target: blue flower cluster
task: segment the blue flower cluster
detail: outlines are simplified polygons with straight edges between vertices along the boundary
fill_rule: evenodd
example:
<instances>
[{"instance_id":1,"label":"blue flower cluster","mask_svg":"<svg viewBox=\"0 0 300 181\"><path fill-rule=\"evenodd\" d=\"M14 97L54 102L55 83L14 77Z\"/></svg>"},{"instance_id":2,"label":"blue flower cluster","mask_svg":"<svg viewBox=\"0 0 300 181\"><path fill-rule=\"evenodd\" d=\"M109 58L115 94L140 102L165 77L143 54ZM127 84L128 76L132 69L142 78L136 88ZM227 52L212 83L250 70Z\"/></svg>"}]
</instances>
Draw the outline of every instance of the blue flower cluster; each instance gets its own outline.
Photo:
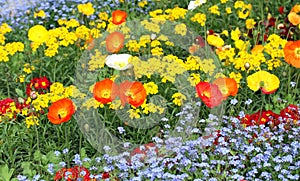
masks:
<instances>
[{"instance_id":1,"label":"blue flower cluster","mask_svg":"<svg viewBox=\"0 0 300 181\"><path fill-rule=\"evenodd\" d=\"M188 105L176 116L180 116L180 124L176 126L182 129L177 129L175 134L168 128L164 132L164 138L154 137L153 141L156 147L151 147L145 150L145 146L140 146L140 150L144 150L145 153L132 154L132 152L125 152L117 156L113 156L106 154L95 159L83 158L78 154L74 157L73 163L80 166L87 162L89 163L90 178L102 179L102 173L110 173L112 178L122 178L122 180L193 180L201 181L207 180L211 181L224 180L253 180L257 181L270 180L299 180L300 160L300 120L291 122L284 120L277 126L272 128L268 125L259 125L244 127L238 118L223 116L221 121L224 126L218 130L212 130L210 135L203 136L190 125L197 120L193 114L193 107ZM210 114L210 119L217 121L218 117ZM54 169L49 169L50 173L54 175ZM53 164L49 164L49 168L53 168ZM189 135L188 140L187 138L181 135Z\"/></svg>"},{"instance_id":2,"label":"blue flower cluster","mask_svg":"<svg viewBox=\"0 0 300 181\"><path fill-rule=\"evenodd\" d=\"M55 26L55 22L59 19L70 19L74 18L80 21L77 10L77 5L86 3L91 2L96 11L90 18L92 21L98 17L96 15L104 11L108 13L119 8L124 5L129 8L128 11L131 12L135 11L140 14L148 14L149 11L155 8L155 3L150 0L147 0L147 6L143 8L139 8L138 4L141 0L136 1L132 0L124 1L123 5L117 0L107 0L103 2L91 0L57 0L53 1L49 0L27 0L23 1L19 0L15 1L9 0L0 0L0 7L2 7L0 10L0 24L5 22L14 28L25 29L37 24L41 24L49 26L52 28ZM43 9L46 15L44 18L33 18L33 13Z\"/></svg>"}]
</instances>

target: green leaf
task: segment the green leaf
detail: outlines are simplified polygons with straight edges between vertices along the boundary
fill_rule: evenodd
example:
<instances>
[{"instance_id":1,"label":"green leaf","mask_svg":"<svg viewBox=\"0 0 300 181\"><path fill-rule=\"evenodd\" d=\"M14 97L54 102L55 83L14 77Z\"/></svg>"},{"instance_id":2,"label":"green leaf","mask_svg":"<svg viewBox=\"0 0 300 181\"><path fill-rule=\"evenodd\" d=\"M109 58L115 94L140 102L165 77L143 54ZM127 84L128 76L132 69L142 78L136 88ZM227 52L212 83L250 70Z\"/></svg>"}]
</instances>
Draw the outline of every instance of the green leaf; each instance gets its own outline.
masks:
<instances>
[{"instance_id":1,"label":"green leaf","mask_svg":"<svg viewBox=\"0 0 300 181\"><path fill-rule=\"evenodd\" d=\"M21 167L23 170L23 174L29 176L33 176L32 170L31 167L31 163L29 162L23 162L21 163Z\"/></svg>"},{"instance_id":2,"label":"green leaf","mask_svg":"<svg viewBox=\"0 0 300 181\"><path fill-rule=\"evenodd\" d=\"M21 97L25 97L24 94L24 93L21 89L17 88L15 90L18 96Z\"/></svg>"},{"instance_id":3,"label":"green leaf","mask_svg":"<svg viewBox=\"0 0 300 181\"><path fill-rule=\"evenodd\" d=\"M1 165L0 168L0 181L10 181L11 178L13 174L14 170L15 169L10 169L9 170L8 165Z\"/></svg>"}]
</instances>

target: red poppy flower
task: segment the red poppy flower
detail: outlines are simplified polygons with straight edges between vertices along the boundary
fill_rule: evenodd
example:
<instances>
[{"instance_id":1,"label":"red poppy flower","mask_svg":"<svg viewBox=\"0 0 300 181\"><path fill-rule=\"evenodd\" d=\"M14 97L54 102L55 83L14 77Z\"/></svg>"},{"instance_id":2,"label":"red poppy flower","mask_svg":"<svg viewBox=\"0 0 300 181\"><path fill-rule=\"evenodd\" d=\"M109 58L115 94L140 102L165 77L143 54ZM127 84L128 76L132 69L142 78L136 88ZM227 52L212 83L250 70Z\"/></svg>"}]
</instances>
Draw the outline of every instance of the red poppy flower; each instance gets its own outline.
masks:
<instances>
[{"instance_id":1,"label":"red poppy flower","mask_svg":"<svg viewBox=\"0 0 300 181\"><path fill-rule=\"evenodd\" d=\"M56 124L60 124L64 122L66 122L70 120L72 115L75 113L75 108L74 104L71 99L67 98L63 98L55 102L49 107L48 118L51 123Z\"/></svg>"},{"instance_id":2,"label":"red poppy flower","mask_svg":"<svg viewBox=\"0 0 300 181\"><path fill-rule=\"evenodd\" d=\"M198 95L205 104L207 107L212 108L221 104L223 97L221 92L216 84L211 84L207 82L201 82L196 85L196 91Z\"/></svg>"},{"instance_id":3,"label":"red poppy flower","mask_svg":"<svg viewBox=\"0 0 300 181\"><path fill-rule=\"evenodd\" d=\"M116 94L115 95L114 91L117 90L117 85L111 80L107 78L108 79L105 79L96 83L94 87L93 92L94 98L98 101L103 104L106 104L110 102L114 99Z\"/></svg>"},{"instance_id":4,"label":"red poppy flower","mask_svg":"<svg viewBox=\"0 0 300 181\"><path fill-rule=\"evenodd\" d=\"M284 58L287 63L292 65L293 66L297 68L300 68L300 40L296 40L298 41L288 41L285 46L284 49Z\"/></svg>"},{"instance_id":5,"label":"red poppy flower","mask_svg":"<svg viewBox=\"0 0 300 181\"><path fill-rule=\"evenodd\" d=\"M119 51L123 48L125 39L125 35L122 33L115 31L117 32L114 32L110 34L106 37L106 47L107 51L112 52L110 53L115 53Z\"/></svg>"},{"instance_id":6,"label":"red poppy flower","mask_svg":"<svg viewBox=\"0 0 300 181\"><path fill-rule=\"evenodd\" d=\"M128 14L124 11L118 10L114 10L116 11L112 12L112 23L116 25L122 24L122 23L126 21L127 15Z\"/></svg>"},{"instance_id":7,"label":"red poppy flower","mask_svg":"<svg viewBox=\"0 0 300 181\"><path fill-rule=\"evenodd\" d=\"M235 80L231 78L219 78L215 80L214 80L213 84L216 84L221 92L223 96L223 100L226 100L228 96L235 96L238 92L238 86Z\"/></svg>"},{"instance_id":8,"label":"red poppy flower","mask_svg":"<svg viewBox=\"0 0 300 181\"><path fill-rule=\"evenodd\" d=\"M121 101L121 104L124 106L126 102L130 104L135 107L138 107L143 104L147 96L146 90L145 89L142 83L138 82L131 82L127 80L123 82L119 85L120 92L119 90L119 97Z\"/></svg>"}]
</instances>

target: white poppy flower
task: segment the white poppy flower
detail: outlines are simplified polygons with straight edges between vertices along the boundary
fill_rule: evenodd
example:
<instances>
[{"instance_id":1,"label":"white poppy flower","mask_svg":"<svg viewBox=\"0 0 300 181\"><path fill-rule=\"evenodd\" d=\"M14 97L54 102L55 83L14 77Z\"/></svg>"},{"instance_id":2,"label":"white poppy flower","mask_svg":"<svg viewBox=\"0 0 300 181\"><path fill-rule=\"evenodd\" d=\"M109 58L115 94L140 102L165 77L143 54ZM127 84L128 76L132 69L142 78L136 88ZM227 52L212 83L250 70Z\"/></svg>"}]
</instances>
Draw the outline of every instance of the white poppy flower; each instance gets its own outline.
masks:
<instances>
[{"instance_id":1,"label":"white poppy flower","mask_svg":"<svg viewBox=\"0 0 300 181\"><path fill-rule=\"evenodd\" d=\"M189 5L188 6L188 10L193 10L197 8L199 6L207 2L205 1L207 0L196 0L194 1L190 1Z\"/></svg>"},{"instance_id":2,"label":"white poppy flower","mask_svg":"<svg viewBox=\"0 0 300 181\"><path fill-rule=\"evenodd\" d=\"M114 54L107 56L106 61L107 62L105 62L108 67L113 68L117 70L125 70L131 67L133 65L128 62L128 61L131 56L132 55L126 54Z\"/></svg>"}]
</instances>

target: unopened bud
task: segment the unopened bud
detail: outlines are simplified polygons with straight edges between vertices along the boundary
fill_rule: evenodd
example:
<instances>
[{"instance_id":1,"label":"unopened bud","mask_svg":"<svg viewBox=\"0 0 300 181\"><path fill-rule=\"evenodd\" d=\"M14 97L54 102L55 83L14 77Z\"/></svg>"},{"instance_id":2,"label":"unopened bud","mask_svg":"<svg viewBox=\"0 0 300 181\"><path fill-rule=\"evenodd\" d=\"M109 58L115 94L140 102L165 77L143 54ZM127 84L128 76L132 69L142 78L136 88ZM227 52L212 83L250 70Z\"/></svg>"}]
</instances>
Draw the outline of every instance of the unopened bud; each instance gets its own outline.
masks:
<instances>
[{"instance_id":1,"label":"unopened bud","mask_svg":"<svg viewBox=\"0 0 300 181\"><path fill-rule=\"evenodd\" d=\"M35 91L31 91L33 92L30 92L30 98L33 100L37 99L37 95Z\"/></svg>"},{"instance_id":2,"label":"unopened bud","mask_svg":"<svg viewBox=\"0 0 300 181\"><path fill-rule=\"evenodd\" d=\"M244 65L244 66L247 71L250 67L250 63L246 62Z\"/></svg>"}]
</instances>

